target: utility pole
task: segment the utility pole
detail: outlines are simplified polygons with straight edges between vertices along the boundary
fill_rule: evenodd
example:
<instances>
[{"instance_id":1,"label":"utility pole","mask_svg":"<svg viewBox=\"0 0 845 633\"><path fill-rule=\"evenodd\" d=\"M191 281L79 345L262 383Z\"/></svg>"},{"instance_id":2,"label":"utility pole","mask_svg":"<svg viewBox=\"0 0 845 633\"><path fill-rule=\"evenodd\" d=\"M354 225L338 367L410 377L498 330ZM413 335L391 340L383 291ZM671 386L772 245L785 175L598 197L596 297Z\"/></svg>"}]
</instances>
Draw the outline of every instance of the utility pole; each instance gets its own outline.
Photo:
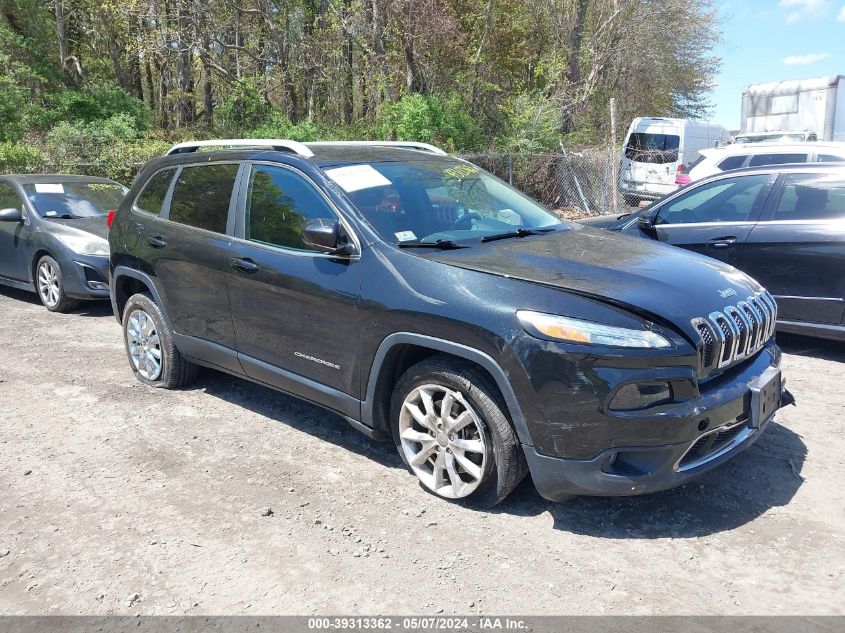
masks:
<instances>
[{"instance_id":1,"label":"utility pole","mask_svg":"<svg viewBox=\"0 0 845 633\"><path fill-rule=\"evenodd\" d=\"M616 101L614 97L610 97L610 110L610 157L611 179L610 187L611 195L611 206L614 214L618 212L618 165L617 148L616 125Z\"/></svg>"}]
</instances>

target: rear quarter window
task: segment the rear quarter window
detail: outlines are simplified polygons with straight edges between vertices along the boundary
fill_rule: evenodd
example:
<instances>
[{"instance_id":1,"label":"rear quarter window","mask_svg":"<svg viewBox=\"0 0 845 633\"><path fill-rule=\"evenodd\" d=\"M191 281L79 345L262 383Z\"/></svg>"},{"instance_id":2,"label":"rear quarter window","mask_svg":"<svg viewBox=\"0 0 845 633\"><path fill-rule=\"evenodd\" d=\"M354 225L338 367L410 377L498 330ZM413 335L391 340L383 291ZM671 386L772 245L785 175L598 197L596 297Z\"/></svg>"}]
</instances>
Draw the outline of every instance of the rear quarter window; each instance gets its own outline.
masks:
<instances>
[{"instance_id":1,"label":"rear quarter window","mask_svg":"<svg viewBox=\"0 0 845 633\"><path fill-rule=\"evenodd\" d=\"M155 215L159 215L162 209L163 204L172 179L176 171L176 168L170 168L158 172L149 179L135 202L136 208L148 213Z\"/></svg>"},{"instance_id":2,"label":"rear quarter window","mask_svg":"<svg viewBox=\"0 0 845 633\"><path fill-rule=\"evenodd\" d=\"M702 153L695 159L692 163L685 167L682 173L688 174L706 159L706 155Z\"/></svg>"},{"instance_id":3,"label":"rear quarter window","mask_svg":"<svg viewBox=\"0 0 845 633\"><path fill-rule=\"evenodd\" d=\"M746 159L747 159L748 155L740 155L736 156L731 156L726 158L720 162L717 166L721 171L725 171L740 168L743 164Z\"/></svg>"}]
</instances>

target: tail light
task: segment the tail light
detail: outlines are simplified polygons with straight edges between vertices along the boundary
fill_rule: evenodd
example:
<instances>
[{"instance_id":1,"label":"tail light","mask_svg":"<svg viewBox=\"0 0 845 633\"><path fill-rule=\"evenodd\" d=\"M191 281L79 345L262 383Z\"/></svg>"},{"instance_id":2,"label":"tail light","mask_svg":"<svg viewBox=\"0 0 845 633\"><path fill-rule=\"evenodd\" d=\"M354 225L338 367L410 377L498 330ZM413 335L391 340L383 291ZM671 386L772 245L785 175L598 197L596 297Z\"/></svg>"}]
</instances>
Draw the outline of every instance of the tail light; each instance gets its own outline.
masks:
<instances>
[{"instance_id":1,"label":"tail light","mask_svg":"<svg viewBox=\"0 0 845 633\"><path fill-rule=\"evenodd\" d=\"M114 210L109 210L108 212L107 221L107 225L110 229L113 223L116 211Z\"/></svg>"},{"instance_id":2,"label":"tail light","mask_svg":"<svg viewBox=\"0 0 845 633\"><path fill-rule=\"evenodd\" d=\"M677 168L676 174L675 185L683 186L691 183L691 179L688 174L684 173L686 169L686 165L680 164Z\"/></svg>"}]
</instances>

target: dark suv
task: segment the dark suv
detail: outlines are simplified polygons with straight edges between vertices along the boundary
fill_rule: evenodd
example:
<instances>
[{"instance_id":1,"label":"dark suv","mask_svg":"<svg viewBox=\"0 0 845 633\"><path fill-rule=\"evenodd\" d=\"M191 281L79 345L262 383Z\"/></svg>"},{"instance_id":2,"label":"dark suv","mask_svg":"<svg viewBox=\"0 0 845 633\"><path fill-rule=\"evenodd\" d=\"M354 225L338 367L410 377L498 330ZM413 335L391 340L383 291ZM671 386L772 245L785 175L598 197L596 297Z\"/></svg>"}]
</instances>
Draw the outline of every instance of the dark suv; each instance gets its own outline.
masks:
<instances>
[{"instance_id":1,"label":"dark suv","mask_svg":"<svg viewBox=\"0 0 845 633\"><path fill-rule=\"evenodd\" d=\"M130 365L141 382L170 389L190 383L201 364L290 393L339 413L356 428L373 437L392 437L400 454L425 487L442 497L490 505L502 500L529 471L540 494L555 501L572 494L623 495L650 492L681 484L732 457L755 441L789 395L782 387L779 350L773 339L777 308L770 294L743 273L714 260L657 243L571 225L479 168L428 146L405 143L295 143L218 141L184 144L146 165L116 214L110 235L112 303L123 328ZM233 145L228 149L196 152L201 145Z\"/></svg>"}]
</instances>

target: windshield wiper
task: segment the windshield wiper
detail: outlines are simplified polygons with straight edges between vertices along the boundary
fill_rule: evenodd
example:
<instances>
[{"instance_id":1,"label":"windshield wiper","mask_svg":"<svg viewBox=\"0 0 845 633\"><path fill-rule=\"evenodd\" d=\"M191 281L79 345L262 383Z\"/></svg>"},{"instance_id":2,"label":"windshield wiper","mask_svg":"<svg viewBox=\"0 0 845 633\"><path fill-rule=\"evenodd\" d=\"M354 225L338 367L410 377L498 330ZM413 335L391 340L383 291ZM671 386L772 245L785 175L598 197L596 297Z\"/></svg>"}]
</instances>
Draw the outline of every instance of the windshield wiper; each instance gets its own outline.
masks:
<instances>
[{"instance_id":1,"label":"windshield wiper","mask_svg":"<svg viewBox=\"0 0 845 633\"><path fill-rule=\"evenodd\" d=\"M524 228L520 228L512 231L485 236L481 238L481 242L487 242L518 237L520 238L550 232L556 230L552 228L530 229Z\"/></svg>"},{"instance_id":2,"label":"windshield wiper","mask_svg":"<svg viewBox=\"0 0 845 633\"><path fill-rule=\"evenodd\" d=\"M60 215L56 214L57 215L49 215L41 216L47 219L80 219L84 217L84 216L69 214L71 213L64 213Z\"/></svg>"},{"instance_id":3,"label":"windshield wiper","mask_svg":"<svg viewBox=\"0 0 845 633\"><path fill-rule=\"evenodd\" d=\"M467 248L467 246L459 244L452 240L444 240L440 239L433 242L410 241L400 242L395 245L401 248L435 248L443 250L447 250Z\"/></svg>"}]
</instances>

